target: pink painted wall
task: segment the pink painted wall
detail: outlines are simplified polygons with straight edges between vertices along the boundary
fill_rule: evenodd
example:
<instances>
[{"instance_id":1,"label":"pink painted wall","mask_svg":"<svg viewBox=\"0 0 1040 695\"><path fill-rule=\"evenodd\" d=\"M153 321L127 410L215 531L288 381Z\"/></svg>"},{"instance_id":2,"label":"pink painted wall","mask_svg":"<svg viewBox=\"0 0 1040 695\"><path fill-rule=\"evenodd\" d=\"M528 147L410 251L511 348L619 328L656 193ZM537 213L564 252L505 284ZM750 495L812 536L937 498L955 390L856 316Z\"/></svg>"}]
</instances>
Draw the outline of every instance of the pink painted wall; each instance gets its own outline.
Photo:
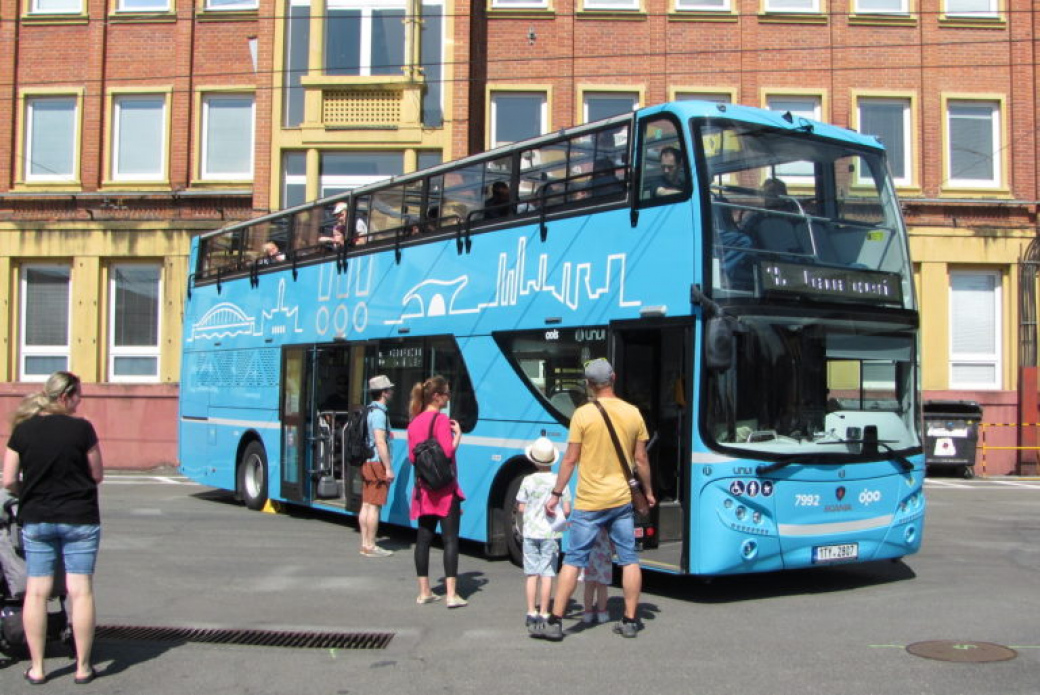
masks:
<instances>
[{"instance_id":1,"label":"pink painted wall","mask_svg":"<svg viewBox=\"0 0 1040 695\"><path fill-rule=\"evenodd\" d=\"M178 386L174 384L138 385L85 383L83 387L83 400L77 414L90 420L98 433L105 467L115 469L148 469L177 463L177 438ZM10 433L10 417L23 396L40 388L41 384L13 383L1 383L0 388L0 441L6 443Z\"/></svg>"}]
</instances>

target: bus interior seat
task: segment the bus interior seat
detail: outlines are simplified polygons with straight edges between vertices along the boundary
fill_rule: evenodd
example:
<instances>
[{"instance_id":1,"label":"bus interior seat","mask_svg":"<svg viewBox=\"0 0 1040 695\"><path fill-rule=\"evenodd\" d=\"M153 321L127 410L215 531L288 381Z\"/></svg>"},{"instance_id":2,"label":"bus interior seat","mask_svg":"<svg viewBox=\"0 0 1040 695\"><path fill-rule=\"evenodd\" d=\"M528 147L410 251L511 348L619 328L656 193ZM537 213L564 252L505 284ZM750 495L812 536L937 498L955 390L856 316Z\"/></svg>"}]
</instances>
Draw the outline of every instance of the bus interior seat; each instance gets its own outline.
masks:
<instances>
[{"instance_id":1,"label":"bus interior seat","mask_svg":"<svg viewBox=\"0 0 1040 695\"><path fill-rule=\"evenodd\" d=\"M813 251L811 241L808 237L808 230L804 221L777 216L770 216L759 221L751 231L757 247L767 251L805 255L812 255Z\"/></svg>"}]
</instances>

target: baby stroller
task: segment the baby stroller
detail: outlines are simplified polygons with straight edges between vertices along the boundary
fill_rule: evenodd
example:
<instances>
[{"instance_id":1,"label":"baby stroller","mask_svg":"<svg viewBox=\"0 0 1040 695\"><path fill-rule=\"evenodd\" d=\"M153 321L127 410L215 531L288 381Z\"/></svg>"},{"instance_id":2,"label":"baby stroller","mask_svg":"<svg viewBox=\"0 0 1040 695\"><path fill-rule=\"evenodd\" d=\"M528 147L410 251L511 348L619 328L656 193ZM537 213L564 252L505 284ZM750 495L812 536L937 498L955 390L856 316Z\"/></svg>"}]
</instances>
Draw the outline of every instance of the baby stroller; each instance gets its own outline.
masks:
<instances>
[{"instance_id":1,"label":"baby stroller","mask_svg":"<svg viewBox=\"0 0 1040 695\"><path fill-rule=\"evenodd\" d=\"M0 489L0 652L12 658L24 658L28 656L28 650L23 629L22 614L27 578L26 564L22 547L20 526L17 521L18 500ZM72 636L65 605L65 582L64 567L56 569L52 600L48 608L48 640L59 640L66 644L71 644Z\"/></svg>"}]
</instances>

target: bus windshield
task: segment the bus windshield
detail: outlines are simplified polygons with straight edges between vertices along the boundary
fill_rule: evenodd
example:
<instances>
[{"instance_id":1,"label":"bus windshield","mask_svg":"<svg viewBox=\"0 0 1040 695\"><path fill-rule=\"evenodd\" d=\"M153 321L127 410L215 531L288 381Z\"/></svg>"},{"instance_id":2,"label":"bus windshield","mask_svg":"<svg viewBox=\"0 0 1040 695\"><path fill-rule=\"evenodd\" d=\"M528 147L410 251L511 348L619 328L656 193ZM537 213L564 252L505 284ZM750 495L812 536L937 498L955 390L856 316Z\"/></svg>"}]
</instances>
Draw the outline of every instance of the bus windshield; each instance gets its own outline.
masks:
<instances>
[{"instance_id":1,"label":"bus windshield","mask_svg":"<svg viewBox=\"0 0 1040 695\"><path fill-rule=\"evenodd\" d=\"M821 454L836 462L888 458L891 452L904 452L917 447L915 387L916 342L914 328L892 323L814 318L796 318L755 315L726 320L734 325L731 362L728 368L713 371L708 378L708 431L718 445L753 452L756 457Z\"/></svg>"},{"instance_id":2,"label":"bus windshield","mask_svg":"<svg viewBox=\"0 0 1040 695\"><path fill-rule=\"evenodd\" d=\"M798 294L800 299L865 303L910 309L913 303L907 249L900 215L881 150L813 136L809 122L799 132L783 131L759 125L715 120L702 121L697 131L710 183L708 194L713 231L712 287L715 298L764 299Z\"/></svg>"}]
</instances>

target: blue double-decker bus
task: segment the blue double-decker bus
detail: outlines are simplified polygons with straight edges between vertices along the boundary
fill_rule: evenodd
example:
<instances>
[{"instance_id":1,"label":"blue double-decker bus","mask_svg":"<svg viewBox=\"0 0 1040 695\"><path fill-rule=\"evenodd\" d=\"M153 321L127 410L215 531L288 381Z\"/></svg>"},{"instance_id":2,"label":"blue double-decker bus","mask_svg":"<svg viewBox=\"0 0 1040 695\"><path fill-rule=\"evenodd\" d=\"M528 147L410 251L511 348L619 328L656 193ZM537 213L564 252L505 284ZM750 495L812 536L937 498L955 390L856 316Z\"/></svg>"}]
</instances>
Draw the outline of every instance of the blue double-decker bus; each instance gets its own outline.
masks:
<instances>
[{"instance_id":1,"label":"blue double-decker bus","mask_svg":"<svg viewBox=\"0 0 1040 695\"><path fill-rule=\"evenodd\" d=\"M653 438L649 449L657 507L639 528L643 566L677 574L722 575L898 558L919 550L925 511L919 427L918 319L906 233L882 148L875 138L795 116L739 106L687 101L652 107L517 143L213 232L194 241L185 313L180 414L180 459L183 472L200 483L233 491L256 510L271 501L352 514L360 509L360 472L342 456L347 413L365 404L367 379L385 373L399 388L390 410L396 472L382 521L407 526L413 475L406 458L407 395L411 385L437 373L452 383L451 416L460 422L459 479L467 498L461 533L494 556L520 556L514 497L528 466L522 447L543 433L564 448L570 415L586 398L581 377L585 361L607 356L618 371L617 393L641 409Z\"/></svg>"}]
</instances>

